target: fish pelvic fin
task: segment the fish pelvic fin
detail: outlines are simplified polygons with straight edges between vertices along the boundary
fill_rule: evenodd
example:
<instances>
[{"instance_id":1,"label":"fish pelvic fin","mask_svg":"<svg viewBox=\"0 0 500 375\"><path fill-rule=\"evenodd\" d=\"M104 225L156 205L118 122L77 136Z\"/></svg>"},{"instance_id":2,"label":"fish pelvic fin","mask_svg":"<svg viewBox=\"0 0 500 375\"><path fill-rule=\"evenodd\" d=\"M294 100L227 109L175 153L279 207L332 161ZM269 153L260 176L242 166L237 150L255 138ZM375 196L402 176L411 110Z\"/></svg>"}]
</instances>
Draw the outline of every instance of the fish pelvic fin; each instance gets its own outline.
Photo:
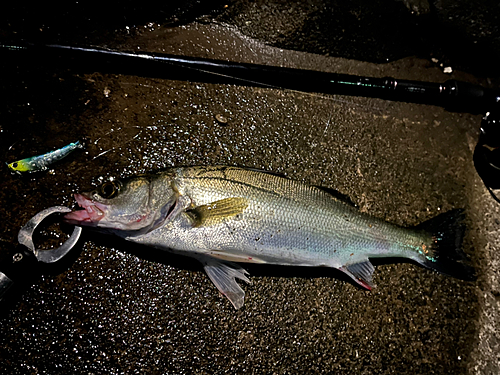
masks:
<instances>
[{"instance_id":1,"label":"fish pelvic fin","mask_svg":"<svg viewBox=\"0 0 500 375\"><path fill-rule=\"evenodd\" d=\"M343 267L338 268L342 271L351 277L354 281L365 289L370 290L376 286L373 282L372 276L375 269L371 262L367 259L363 261L343 266Z\"/></svg>"},{"instance_id":2,"label":"fish pelvic fin","mask_svg":"<svg viewBox=\"0 0 500 375\"><path fill-rule=\"evenodd\" d=\"M205 271L211 280L222 294L226 296L236 309L241 308L244 304L244 299L245 293L236 281L237 278L249 283L251 283L247 276L248 272L235 263L229 262L222 262L207 256L197 258L202 262Z\"/></svg>"},{"instance_id":3,"label":"fish pelvic fin","mask_svg":"<svg viewBox=\"0 0 500 375\"><path fill-rule=\"evenodd\" d=\"M193 220L193 227L209 226L218 224L229 218L239 215L248 207L248 202L246 198L233 197L231 198L227 198L204 205L197 206L186 211L186 212Z\"/></svg>"},{"instance_id":4,"label":"fish pelvic fin","mask_svg":"<svg viewBox=\"0 0 500 375\"><path fill-rule=\"evenodd\" d=\"M455 278L467 281L473 281L477 279L474 267L462 262L468 259L462 249L462 244L466 227L463 221L465 216L463 209L455 209L439 215L417 226L415 229L424 231L430 234L433 239L433 244L427 255L415 260L424 267Z\"/></svg>"}]
</instances>

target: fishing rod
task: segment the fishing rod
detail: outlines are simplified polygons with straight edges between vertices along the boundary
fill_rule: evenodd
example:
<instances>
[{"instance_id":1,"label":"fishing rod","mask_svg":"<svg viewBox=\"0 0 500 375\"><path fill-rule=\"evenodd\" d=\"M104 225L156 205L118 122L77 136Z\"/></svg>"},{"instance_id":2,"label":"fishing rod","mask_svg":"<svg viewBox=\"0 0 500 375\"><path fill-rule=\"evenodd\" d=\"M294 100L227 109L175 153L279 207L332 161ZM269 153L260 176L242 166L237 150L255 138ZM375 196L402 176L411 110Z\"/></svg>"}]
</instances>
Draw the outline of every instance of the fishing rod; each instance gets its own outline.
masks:
<instances>
[{"instance_id":1,"label":"fishing rod","mask_svg":"<svg viewBox=\"0 0 500 375\"><path fill-rule=\"evenodd\" d=\"M456 80L448 80L443 83L396 79L392 77L377 78L247 63L241 63L211 59L179 56L167 54L142 52L138 53L91 47L77 47L52 44L48 45L26 44L22 45L0 45L0 53L32 53L38 61L43 58L50 58L65 64L69 60L85 69L96 70L110 70L115 73L121 73L191 81L205 81L263 87L282 88L300 91L368 97L441 106L451 110L474 113L486 113L481 125L479 141L474 153L474 161L477 172L490 190L500 188L500 112L498 108L500 100L500 91Z\"/></svg>"},{"instance_id":2,"label":"fishing rod","mask_svg":"<svg viewBox=\"0 0 500 375\"><path fill-rule=\"evenodd\" d=\"M47 45L26 44L16 46L0 45L0 52L4 50L20 52L24 51L36 54L37 59L50 57L68 58L78 63L106 63L115 70L133 70L135 75L172 76L183 72L189 74L190 81L195 73L209 73L212 79L216 78L218 83L228 81L240 84L282 88L308 92L372 97L392 100L430 104L458 109L463 112L484 113L500 100L500 91L488 89L481 86L455 80L449 80L443 83L439 83L409 80L402 80L391 77L378 78L316 71L246 63L239 63L219 60L143 52L138 53L91 47L77 47L51 44ZM166 64L170 69L165 69Z\"/></svg>"}]
</instances>

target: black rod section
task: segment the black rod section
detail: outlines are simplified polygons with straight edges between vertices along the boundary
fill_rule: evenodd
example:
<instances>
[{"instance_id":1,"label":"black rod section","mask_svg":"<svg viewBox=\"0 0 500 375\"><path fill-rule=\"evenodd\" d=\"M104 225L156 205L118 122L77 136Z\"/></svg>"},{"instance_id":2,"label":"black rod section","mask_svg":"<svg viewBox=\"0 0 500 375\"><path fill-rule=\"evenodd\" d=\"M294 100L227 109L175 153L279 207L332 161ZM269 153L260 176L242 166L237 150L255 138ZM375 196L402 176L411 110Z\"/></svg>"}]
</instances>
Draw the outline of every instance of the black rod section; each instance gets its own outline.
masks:
<instances>
[{"instance_id":1,"label":"black rod section","mask_svg":"<svg viewBox=\"0 0 500 375\"><path fill-rule=\"evenodd\" d=\"M123 73L144 76L155 76L192 81L200 80L221 83L233 83L242 85L281 88L310 92L373 97L392 100L437 105L464 112L485 112L495 106L500 100L500 91L485 88L481 86L454 80L438 83L397 79L389 77L379 78L359 76L245 63L238 63L226 61L143 52L137 53L98 48L77 47L58 45L40 45L26 44L22 46L0 46L0 51L27 51L35 54L35 60L47 58L47 54L59 58L72 60L87 69L106 70L116 73Z\"/></svg>"}]
</instances>

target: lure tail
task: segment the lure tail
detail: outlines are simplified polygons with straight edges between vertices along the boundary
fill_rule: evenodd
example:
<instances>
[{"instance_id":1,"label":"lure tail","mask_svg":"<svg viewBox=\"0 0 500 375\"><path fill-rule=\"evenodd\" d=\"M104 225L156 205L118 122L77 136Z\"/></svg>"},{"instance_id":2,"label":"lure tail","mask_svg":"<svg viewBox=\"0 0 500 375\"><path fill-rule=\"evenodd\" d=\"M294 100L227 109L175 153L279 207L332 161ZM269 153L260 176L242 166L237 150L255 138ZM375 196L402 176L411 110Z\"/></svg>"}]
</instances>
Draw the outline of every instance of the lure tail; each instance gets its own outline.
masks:
<instances>
[{"instance_id":1,"label":"lure tail","mask_svg":"<svg viewBox=\"0 0 500 375\"><path fill-rule=\"evenodd\" d=\"M442 214L423 223L417 226L416 229L425 231L431 234L434 240L434 245L432 249L433 256L425 259L417 260L422 266L453 277L463 280L471 281L476 280L476 277L474 268L464 263L467 258L465 254L462 250L462 243L466 227L463 222L464 218L463 210L457 209Z\"/></svg>"}]
</instances>

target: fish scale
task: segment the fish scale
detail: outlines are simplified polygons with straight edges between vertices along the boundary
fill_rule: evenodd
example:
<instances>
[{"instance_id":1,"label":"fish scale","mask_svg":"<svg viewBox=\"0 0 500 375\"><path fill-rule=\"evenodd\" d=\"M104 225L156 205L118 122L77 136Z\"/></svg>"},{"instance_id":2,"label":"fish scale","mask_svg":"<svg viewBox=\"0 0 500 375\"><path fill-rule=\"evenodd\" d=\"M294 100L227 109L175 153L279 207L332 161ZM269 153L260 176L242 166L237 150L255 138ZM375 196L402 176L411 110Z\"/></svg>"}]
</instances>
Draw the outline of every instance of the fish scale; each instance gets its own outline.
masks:
<instances>
[{"instance_id":1,"label":"fish scale","mask_svg":"<svg viewBox=\"0 0 500 375\"><path fill-rule=\"evenodd\" d=\"M206 169L202 168L180 172L185 192L197 206L233 196L241 196L249 199L250 205L242 215L242 220L248 223L245 230L238 226L240 239L239 248L233 250L243 252L251 250L253 246L246 246L257 233L261 234L259 238L270 240L261 242L258 247L265 250L267 256L274 254L274 250L286 248L290 251L298 251L306 254L307 263L298 265L328 265L337 267L352 260L352 251L357 254L361 248L364 253L361 257L366 258L366 253L372 248L383 250L382 237L395 248L403 235L414 242L414 246L419 247L424 240L430 244L430 238L418 238L417 233L410 237L405 230L362 213L337 200L330 195L317 188L305 185L293 180L263 173L237 169L226 169L226 176L218 169ZM222 226L212 238L214 248L220 246L219 241L225 241L228 232ZM395 249L401 257L407 250L405 245L399 249L385 248L387 252ZM283 258L280 264L290 264L288 255L280 253ZM398 241L390 241L394 236ZM213 231L217 228L208 228Z\"/></svg>"}]
</instances>

